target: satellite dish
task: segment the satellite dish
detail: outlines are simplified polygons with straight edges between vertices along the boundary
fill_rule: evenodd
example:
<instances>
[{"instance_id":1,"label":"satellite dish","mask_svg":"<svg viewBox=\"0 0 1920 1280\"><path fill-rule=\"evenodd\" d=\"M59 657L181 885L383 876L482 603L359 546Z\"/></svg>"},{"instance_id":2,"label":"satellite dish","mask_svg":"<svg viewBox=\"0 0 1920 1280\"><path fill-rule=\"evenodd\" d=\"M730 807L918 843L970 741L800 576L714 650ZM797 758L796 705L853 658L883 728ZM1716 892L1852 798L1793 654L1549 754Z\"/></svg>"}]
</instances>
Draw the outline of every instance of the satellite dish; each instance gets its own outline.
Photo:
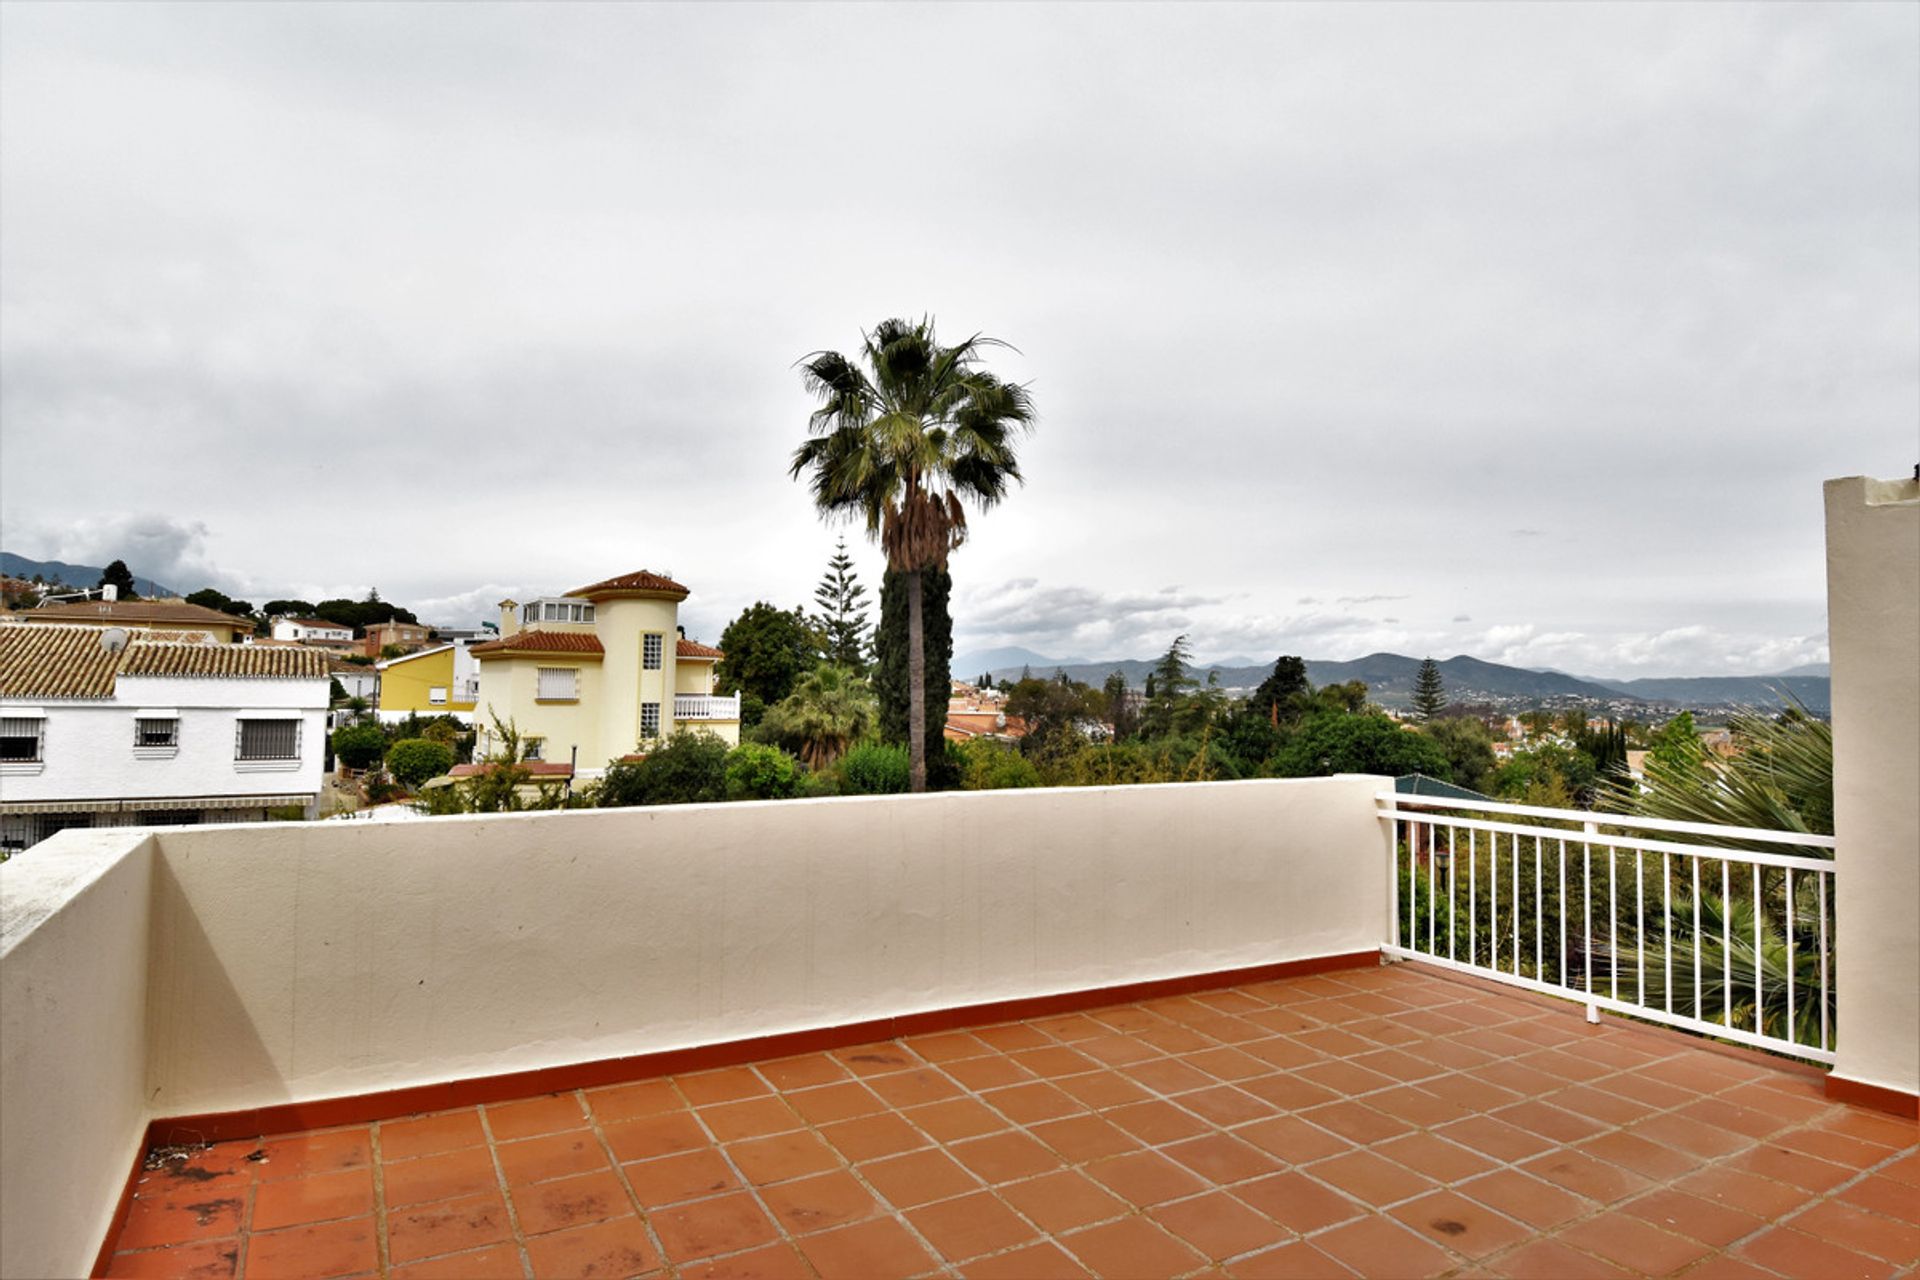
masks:
<instances>
[{"instance_id":1,"label":"satellite dish","mask_svg":"<svg viewBox=\"0 0 1920 1280\"><path fill-rule=\"evenodd\" d=\"M119 653L125 649L129 641L129 632L125 629L117 627L113 627L104 629L100 638L101 648L108 653Z\"/></svg>"}]
</instances>

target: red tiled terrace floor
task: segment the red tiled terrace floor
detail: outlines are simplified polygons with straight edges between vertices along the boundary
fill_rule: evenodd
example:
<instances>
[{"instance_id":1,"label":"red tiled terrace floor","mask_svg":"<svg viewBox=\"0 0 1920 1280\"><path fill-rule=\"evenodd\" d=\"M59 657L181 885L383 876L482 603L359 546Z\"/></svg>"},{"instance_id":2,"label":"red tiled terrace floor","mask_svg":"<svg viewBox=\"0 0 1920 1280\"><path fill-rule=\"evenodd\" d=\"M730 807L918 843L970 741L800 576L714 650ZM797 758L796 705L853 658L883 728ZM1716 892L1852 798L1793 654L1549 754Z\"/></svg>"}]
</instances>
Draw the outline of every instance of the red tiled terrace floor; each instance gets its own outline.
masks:
<instances>
[{"instance_id":1,"label":"red tiled terrace floor","mask_svg":"<svg viewBox=\"0 0 1920 1280\"><path fill-rule=\"evenodd\" d=\"M1920 1133L1912 1123L1826 1101L1817 1075L1612 1019L1589 1027L1572 1007L1403 965L1267 983L366 1125L218 1145L141 1177L110 1276L677 1277L1230 1277L1484 1275L1548 1278L1679 1273L1707 1280L1773 1276L1880 1277L1920 1264Z\"/></svg>"}]
</instances>

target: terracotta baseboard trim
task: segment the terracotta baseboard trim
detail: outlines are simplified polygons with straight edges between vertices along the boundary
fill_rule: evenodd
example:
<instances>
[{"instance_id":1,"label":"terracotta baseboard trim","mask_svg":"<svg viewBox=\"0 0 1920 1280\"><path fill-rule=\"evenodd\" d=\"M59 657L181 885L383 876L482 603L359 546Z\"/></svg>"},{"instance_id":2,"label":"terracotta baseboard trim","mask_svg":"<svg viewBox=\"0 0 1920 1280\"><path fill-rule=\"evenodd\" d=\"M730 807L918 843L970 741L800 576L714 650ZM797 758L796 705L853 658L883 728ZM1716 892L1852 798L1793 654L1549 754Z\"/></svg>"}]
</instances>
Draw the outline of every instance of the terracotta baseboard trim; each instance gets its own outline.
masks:
<instances>
[{"instance_id":1,"label":"terracotta baseboard trim","mask_svg":"<svg viewBox=\"0 0 1920 1280\"><path fill-rule=\"evenodd\" d=\"M147 1147L186 1142L215 1142L386 1120L417 1114L736 1065L773 1058L828 1051L881 1040L943 1032L999 1022L1061 1015L1103 1006L1190 994L1207 990L1378 965L1379 951L1369 950L1070 992L963 1006L647 1054L528 1070L352 1096L155 1120L149 1125Z\"/></svg>"},{"instance_id":2,"label":"terracotta baseboard trim","mask_svg":"<svg viewBox=\"0 0 1920 1280\"><path fill-rule=\"evenodd\" d=\"M1831 1100L1881 1111L1903 1119L1920 1121L1920 1096L1892 1088L1848 1079L1829 1074L1825 1081L1825 1094Z\"/></svg>"}]
</instances>

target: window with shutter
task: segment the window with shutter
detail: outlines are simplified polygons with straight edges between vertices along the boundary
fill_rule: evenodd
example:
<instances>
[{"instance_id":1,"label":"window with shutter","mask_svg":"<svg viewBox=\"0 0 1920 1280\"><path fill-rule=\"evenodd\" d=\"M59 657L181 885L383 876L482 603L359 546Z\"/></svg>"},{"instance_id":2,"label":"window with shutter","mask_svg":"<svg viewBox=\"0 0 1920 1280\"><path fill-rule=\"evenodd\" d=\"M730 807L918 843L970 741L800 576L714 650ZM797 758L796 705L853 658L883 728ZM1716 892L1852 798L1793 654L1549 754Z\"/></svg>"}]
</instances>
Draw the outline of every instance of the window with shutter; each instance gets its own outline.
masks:
<instances>
[{"instance_id":1,"label":"window with shutter","mask_svg":"<svg viewBox=\"0 0 1920 1280\"><path fill-rule=\"evenodd\" d=\"M541 700L576 700L578 696L577 670L572 668L540 668L538 672L537 698Z\"/></svg>"}]
</instances>

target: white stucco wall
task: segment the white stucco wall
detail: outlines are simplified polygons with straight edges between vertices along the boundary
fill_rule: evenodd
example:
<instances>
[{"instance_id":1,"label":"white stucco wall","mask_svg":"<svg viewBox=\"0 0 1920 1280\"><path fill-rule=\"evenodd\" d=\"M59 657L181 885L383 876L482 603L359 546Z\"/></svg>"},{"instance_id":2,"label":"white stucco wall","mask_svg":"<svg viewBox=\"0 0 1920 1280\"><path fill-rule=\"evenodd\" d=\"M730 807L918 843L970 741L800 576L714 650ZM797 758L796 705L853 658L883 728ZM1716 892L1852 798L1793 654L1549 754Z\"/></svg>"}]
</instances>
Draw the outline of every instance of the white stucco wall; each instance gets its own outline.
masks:
<instances>
[{"instance_id":1,"label":"white stucco wall","mask_svg":"<svg viewBox=\"0 0 1920 1280\"><path fill-rule=\"evenodd\" d=\"M154 843L146 832L68 831L28 855L0 865L0 1277L86 1276L138 1155L149 1116L144 1098L149 905Z\"/></svg>"},{"instance_id":2,"label":"white stucco wall","mask_svg":"<svg viewBox=\"0 0 1920 1280\"><path fill-rule=\"evenodd\" d=\"M120 676L114 699L85 703L24 699L0 699L0 716L11 706L29 706L45 712L44 758L39 768L9 764L0 777L0 799L16 802L247 795L316 794L321 787L328 685L326 680L242 680ZM278 717L291 713L302 721L301 756L296 763L235 761L235 721L255 713ZM135 753L135 719L141 710L178 711L180 744L172 755L154 751Z\"/></svg>"},{"instance_id":3,"label":"white stucco wall","mask_svg":"<svg viewBox=\"0 0 1920 1280\"><path fill-rule=\"evenodd\" d=\"M1920 483L1849 477L1825 485L1828 574L1828 608L1835 762L1836 906L1836 960L1839 1012L1835 1076L1911 1094L1920 1093Z\"/></svg>"},{"instance_id":4,"label":"white stucco wall","mask_svg":"<svg viewBox=\"0 0 1920 1280\"><path fill-rule=\"evenodd\" d=\"M403 824L292 824L164 830L156 876L149 1093L158 1114L183 1114L356 1093L715 1042L885 1016L1377 948L1388 920L1384 841L1373 798L1379 779L1349 778L1098 789L1040 790L437 819Z\"/></svg>"}]
</instances>

